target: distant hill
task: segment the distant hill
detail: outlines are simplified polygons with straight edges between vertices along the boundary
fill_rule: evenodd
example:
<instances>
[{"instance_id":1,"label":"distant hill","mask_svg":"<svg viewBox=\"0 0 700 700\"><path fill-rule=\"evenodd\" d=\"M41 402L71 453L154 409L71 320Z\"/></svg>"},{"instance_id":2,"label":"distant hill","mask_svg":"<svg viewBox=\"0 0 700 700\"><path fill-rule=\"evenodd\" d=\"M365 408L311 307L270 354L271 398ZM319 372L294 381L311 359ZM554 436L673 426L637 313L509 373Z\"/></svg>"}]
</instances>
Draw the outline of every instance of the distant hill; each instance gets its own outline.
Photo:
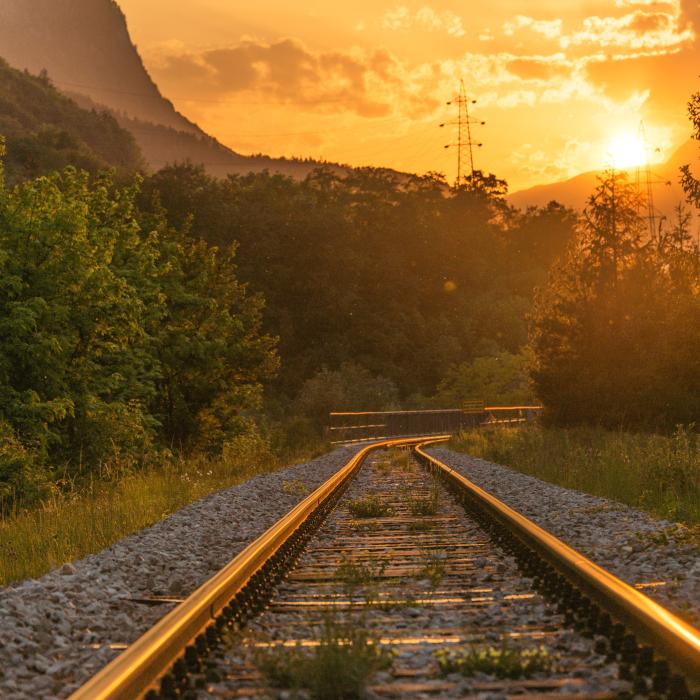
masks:
<instances>
[{"instance_id":1,"label":"distant hill","mask_svg":"<svg viewBox=\"0 0 700 700\"><path fill-rule=\"evenodd\" d=\"M141 58L130 37L125 16L114 0L0 0L0 55L15 67L37 74L45 71L57 87L88 109L106 107L112 110L119 123L133 134L149 167L157 169L168 163L187 160L204 165L211 174L258 172L267 169L300 178L319 165L318 162L243 156L226 147L176 111L172 103L163 96L145 68Z\"/></svg>"},{"instance_id":2,"label":"distant hill","mask_svg":"<svg viewBox=\"0 0 700 700\"><path fill-rule=\"evenodd\" d=\"M6 171L10 181L37 176L70 164L93 172L104 168L113 168L129 174L142 166L141 154L132 135L121 127L110 113L85 110L53 87L47 79L16 70L0 58L0 135L6 139Z\"/></svg>"},{"instance_id":3,"label":"distant hill","mask_svg":"<svg viewBox=\"0 0 700 700\"><path fill-rule=\"evenodd\" d=\"M600 171L581 174L565 181L538 186L513 193L508 198L510 203L519 208L525 208L529 206L543 206L554 200L562 204L579 209L584 207L588 198L594 191ZM651 167L655 207L668 217L679 202L685 200L685 195L679 183L679 168L686 164L697 165L700 157L700 145L697 141L689 140L678 149L666 163L655 165ZM631 179L636 179L636 170L632 169L629 174ZM644 171L641 178L645 178Z\"/></svg>"}]
</instances>

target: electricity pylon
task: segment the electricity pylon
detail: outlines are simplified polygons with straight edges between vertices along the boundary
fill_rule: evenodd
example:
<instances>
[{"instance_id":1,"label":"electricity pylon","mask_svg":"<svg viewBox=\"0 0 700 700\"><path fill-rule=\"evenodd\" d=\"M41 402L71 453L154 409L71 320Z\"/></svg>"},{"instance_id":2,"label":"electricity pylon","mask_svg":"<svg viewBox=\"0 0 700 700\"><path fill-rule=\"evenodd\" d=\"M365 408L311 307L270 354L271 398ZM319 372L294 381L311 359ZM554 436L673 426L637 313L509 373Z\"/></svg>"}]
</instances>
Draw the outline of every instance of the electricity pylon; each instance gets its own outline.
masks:
<instances>
[{"instance_id":1,"label":"electricity pylon","mask_svg":"<svg viewBox=\"0 0 700 700\"><path fill-rule=\"evenodd\" d=\"M644 164L637 165L636 172L636 185L638 194L641 195L644 188L644 196L643 200L646 205L646 218L650 237L653 241L657 237L656 224L657 215L654 203L653 183L650 162L650 156L645 127L643 121L640 121L638 129L638 141L642 146L644 154ZM643 198L640 195L640 204Z\"/></svg>"},{"instance_id":2,"label":"electricity pylon","mask_svg":"<svg viewBox=\"0 0 700 700\"><path fill-rule=\"evenodd\" d=\"M457 141L446 145L446 149L457 148L457 170L456 187L460 186L465 178L464 172L468 161L472 179L475 171L474 162L474 148L480 148L483 144L473 139L472 126L484 126L485 122L472 117L470 113L470 105L476 104L476 100L470 100L467 96L463 79L460 83L459 97L446 103L449 106L456 105L458 109L458 119L440 124L440 127L457 126Z\"/></svg>"}]
</instances>

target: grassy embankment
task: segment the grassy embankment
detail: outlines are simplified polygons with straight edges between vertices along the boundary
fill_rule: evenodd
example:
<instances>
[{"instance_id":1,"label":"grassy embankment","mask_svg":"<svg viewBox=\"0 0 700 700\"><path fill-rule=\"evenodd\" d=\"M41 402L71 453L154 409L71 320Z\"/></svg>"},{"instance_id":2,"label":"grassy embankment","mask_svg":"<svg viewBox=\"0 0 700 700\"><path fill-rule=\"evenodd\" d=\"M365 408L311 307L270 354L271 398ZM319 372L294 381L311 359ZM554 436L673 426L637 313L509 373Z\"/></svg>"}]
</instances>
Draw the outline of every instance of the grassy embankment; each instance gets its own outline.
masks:
<instances>
[{"instance_id":1,"label":"grassy embankment","mask_svg":"<svg viewBox=\"0 0 700 700\"><path fill-rule=\"evenodd\" d=\"M143 471L134 472L112 481L97 480L90 484L61 491L31 508L15 510L0 519L0 586L28 578L37 577L56 567L99 551L132 533L154 524L181 508L214 492L242 482L257 474L272 471L285 465L305 460L325 451L324 445L312 452L274 457L270 452L240 454L214 460L203 459L171 460Z\"/></svg>"},{"instance_id":2,"label":"grassy embankment","mask_svg":"<svg viewBox=\"0 0 700 700\"><path fill-rule=\"evenodd\" d=\"M465 432L453 438L450 448L508 466L552 483L616 500L658 516L693 526L700 525L700 435L690 430L680 429L672 436L616 432L595 428L560 429L530 426L521 428L496 428Z\"/></svg>"}]
</instances>

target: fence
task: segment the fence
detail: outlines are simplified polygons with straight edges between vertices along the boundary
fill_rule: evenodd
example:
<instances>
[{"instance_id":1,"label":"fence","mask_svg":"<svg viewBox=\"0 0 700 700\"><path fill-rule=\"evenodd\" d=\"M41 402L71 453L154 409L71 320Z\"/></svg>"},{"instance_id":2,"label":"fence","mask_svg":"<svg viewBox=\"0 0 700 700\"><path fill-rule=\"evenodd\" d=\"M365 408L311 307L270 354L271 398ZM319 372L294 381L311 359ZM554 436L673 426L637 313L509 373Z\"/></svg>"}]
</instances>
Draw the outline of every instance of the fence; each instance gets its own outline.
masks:
<instances>
[{"instance_id":1,"label":"fence","mask_svg":"<svg viewBox=\"0 0 700 700\"><path fill-rule=\"evenodd\" d=\"M523 423L535 420L542 410L540 406L487 407L477 402L470 402L460 409L415 410L411 411L353 412L332 412L329 417L329 433L332 444L347 443L398 437L405 437L449 434L486 425Z\"/></svg>"}]
</instances>

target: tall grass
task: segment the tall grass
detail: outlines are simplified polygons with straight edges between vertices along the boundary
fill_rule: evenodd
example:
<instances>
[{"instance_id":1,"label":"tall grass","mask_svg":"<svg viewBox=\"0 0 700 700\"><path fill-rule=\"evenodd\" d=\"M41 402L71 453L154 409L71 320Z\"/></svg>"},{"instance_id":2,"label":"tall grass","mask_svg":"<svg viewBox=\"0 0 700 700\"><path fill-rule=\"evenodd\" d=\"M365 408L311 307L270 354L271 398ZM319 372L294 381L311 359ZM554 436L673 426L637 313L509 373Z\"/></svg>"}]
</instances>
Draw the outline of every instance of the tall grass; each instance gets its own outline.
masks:
<instances>
[{"instance_id":1,"label":"tall grass","mask_svg":"<svg viewBox=\"0 0 700 700\"><path fill-rule=\"evenodd\" d=\"M128 535L156 523L181 508L216 491L242 482L257 474L276 469L291 460L291 456L275 457L268 451L253 453L244 451L213 460L202 458L166 460L143 471L129 473L111 482L98 481L55 494L38 505L25 509L17 508L0 519L0 585L39 576L55 567L101 550Z\"/></svg>"},{"instance_id":2,"label":"tall grass","mask_svg":"<svg viewBox=\"0 0 700 700\"><path fill-rule=\"evenodd\" d=\"M558 485L613 499L647 511L657 516L694 525L700 524L700 437L693 429L679 428L673 436L616 432L595 428L562 429L529 426L520 428L498 427L460 433L451 440L450 446L454 449L509 466Z\"/></svg>"}]
</instances>

